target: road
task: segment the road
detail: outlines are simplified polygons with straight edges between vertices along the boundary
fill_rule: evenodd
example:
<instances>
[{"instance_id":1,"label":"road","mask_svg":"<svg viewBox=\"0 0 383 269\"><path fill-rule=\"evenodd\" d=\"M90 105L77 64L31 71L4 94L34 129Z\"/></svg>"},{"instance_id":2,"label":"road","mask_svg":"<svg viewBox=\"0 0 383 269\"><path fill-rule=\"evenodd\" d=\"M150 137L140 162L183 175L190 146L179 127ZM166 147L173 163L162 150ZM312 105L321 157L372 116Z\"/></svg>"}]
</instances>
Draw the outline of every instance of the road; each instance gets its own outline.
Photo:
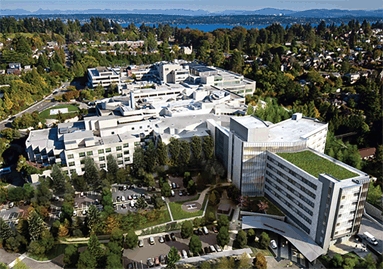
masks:
<instances>
[{"instance_id":1,"label":"road","mask_svg":"<svg viewBox=\"0 0 383 269\"><path fill-rule=\"evenodd\" d=\"M61 92L71 83L67 82L64 82L60 87L53 90L53 91L54 92L47 96L42 100L36 103L24 110L12 116L7 119L0 122L0 130L2 130L6 128L10 128L12 122L15 117L19 117L25 113L31 113L35 111L41 112L50 107L58 104L58 102L54 101L54 97L63 93Z\"/></svg>"},{"instance_id":2,"label":"road","mask_svg":"<svg viewBox=\"0 0 383 269\"><path fill-rule=\"evenodd\" d=\"M368 232L374 236L377 240L378 241L378 245L374 246L373 245L368 243L363 239L363 242L376 251L382 255L383 253L383 231L382 233L383 227L379 224L363 216L361 226L358 235L361 238L363 238L363 232Z\"/></svg>"}]
</instances>

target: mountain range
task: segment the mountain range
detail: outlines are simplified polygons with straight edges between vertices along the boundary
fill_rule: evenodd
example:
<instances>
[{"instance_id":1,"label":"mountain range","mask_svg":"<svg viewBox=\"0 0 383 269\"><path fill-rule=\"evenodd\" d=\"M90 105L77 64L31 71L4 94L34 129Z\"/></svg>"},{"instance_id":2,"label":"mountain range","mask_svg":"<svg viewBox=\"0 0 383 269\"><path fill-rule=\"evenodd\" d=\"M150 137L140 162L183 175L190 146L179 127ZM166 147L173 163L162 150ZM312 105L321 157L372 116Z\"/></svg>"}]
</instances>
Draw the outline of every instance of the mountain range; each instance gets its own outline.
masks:
<instances>
[{"instance_id":1,"label":"mountain range","mask_svg":"<svg viewBox=\"0 0 383 269\"><path fill-rule=\"evenodd\" d=\"M352 17L379 17L383 18L383 9L371 10L352 10L330 9L313 9L301 11L296 11L283 9L265 8L264 9L254 10L228 10L217 12L211 12L204 10L172 9L143 9L123 10L101 9L73 10L51 10L39 9L33 12L22 9L0 9L0 16L27 15L31 16L36 15L53 15L76 14L154 14L171 15L194 16L222 16L245 15L283 16L302 18L329 18Z\"/></svg>"}]
</instances>

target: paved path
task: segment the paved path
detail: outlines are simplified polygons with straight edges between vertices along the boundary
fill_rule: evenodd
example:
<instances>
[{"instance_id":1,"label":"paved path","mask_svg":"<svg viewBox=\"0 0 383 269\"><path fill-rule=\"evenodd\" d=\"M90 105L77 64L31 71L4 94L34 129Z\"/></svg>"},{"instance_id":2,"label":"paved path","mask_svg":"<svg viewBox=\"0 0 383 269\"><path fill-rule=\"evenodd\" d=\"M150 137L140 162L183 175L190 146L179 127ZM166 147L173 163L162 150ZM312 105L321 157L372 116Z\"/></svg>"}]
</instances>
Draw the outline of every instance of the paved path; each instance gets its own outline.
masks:
<instances>
[{"instance_id":1,"label":"paved path","mask_svg":"<svg viewBox=\"0 0 383 269\"><path fill-rule=\"evenodd\" d=\"M8 265L10 269L11 268L14 267L18 262L23 260L23 259L27 257L26 253L23 254L19 257L17 258Z\"/></svg>"}]
</instances>

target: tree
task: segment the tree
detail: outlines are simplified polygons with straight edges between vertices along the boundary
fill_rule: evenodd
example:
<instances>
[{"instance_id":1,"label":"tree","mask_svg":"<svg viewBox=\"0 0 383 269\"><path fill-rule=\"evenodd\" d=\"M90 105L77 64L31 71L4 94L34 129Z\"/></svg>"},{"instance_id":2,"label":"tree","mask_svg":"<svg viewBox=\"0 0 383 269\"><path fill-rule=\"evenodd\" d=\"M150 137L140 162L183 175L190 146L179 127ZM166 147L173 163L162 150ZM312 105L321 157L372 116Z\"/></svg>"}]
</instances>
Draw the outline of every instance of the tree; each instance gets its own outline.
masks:
<instances>
[{"instance_id":1,"label":"tree","mask_svg":"<svg viewBox=\"0 0 383 269\"><path fill-rule=\"evenodd\" d=\"M267 249L270 243L270 239L269 235L266 232L262 232L260 236L260 242L259 240L261 248L266 249Z\"/></svg>"},{"instance_id":2,"label":"tree","mask_svg":"<svg viewBox=\"0 0 383 269\"><path fill-rule=\"evenodd\" d=\"M168 147L169 151L171 164L174 166L178 166L180 150L180 142L179 140L172 137L171 137L169 141Z\"/></svg>"},{"instance_id":3,"label":"tree","mask_svg":"<svg viewBox=\"0 0 383 269\"><path fill-rule=\"evenodd\" d=\"M51 172L52 182L52 187L55 192L55 194L61 194L65 192L65 187L66 177L59 166L56 164L54 164L52 168L52 174Z\"/></svg>"},{"instance_id":4,"label":"tree","mask_svg":"<svg viewBox=\"0 0 383 269\"><path fill-rule=\"evenodd\" d=\"M92 233L96 232L97 229L100 221L99 212L96 206L94 205L90 205L88 209L88 213L86 219L87 226L90 232Z\"/></svg>"},{"instance_id":5,"label":"tree","mask_svg":"<svg viewBox=\"0 0 383 269\"><path fill-rule=\"evenodd\" d=\"M0 240L3 240L4 244L8 238L12 237L14 233L13 232L8 224L1 218L0 219Z\"/></svg>"},{"instance_id":6,"label":"tree","mask_svg":"<svg viewBox=\"0 0 383 269\"><path fill-rule=\"evenodd\" d=\"M244 248L247 244L247 235L245 231L241 230L237 233L235 241L236 245L240 248Z\"/></svg>"},{"instance_id":7,"label":"tree","mask_svg":"<svg viewBox=\"0 0 383 269\"><path fill-rule=\"evenodd\" d=\"M211 269L211 266L209 262L207 261L205 261L201 263L200 268L201 269Z\"/></svg>"},{"instance_id":8,"label":"tree","mask_svg":"<svg viewBox=\"0 0 383 269\"><path fill-rule=\"evenodd\" d=\"M334 254L334 255L330 262L332 266L332 267L337 268L341 268L343 263L343 257L339 254Z\"/></svg>"},{"instance_id":9,"label":"tree","mask_svg":"<svg viewBox=\"0 0 383 269\"><path fill-rule=\"evenodd\" d=\"M188 193L193 194L197 193L196 192L196 185L194 180L192 179L190 180L189 181L187 187L187 189Z\"/></svg>"},{"instance_id":10,"label":"tree","mask_svg":"<svg viewBox=\"0 0 383 269\"><path fill-rule=\"evenodd\" d=\"M88 157L87 156L84 160L84 174L83 176L88 185L92 187L92 189L96 190L101 188L101 181L98 170L95 165L94 160Z\"/></svg>"},{"instance_id":11,"label":"tree","mask_svg":"<svg viewBox=\"0 0 383 269\"><path fill-rule=\"evenodd\" d=\"M138 236L136 234L133 229L130 229L126 235L125 239L125 243L126 247L132 249L136 247L137 245L138 240Z\"/></svg>"},{"instance_id":12,"label":"tree","mask_svg":"<svg viewBox=\"0 0 383 269\"><path fill-rule=\"evenodd\" d=\"M157 144L156 152L157 158L159 165L163 165L167 164L168 159L168 155L167 148L166 144L161 141Z\"/></svg>"},{"instance_id":13,"label":"tree","mask_svg":"<svg viewBox=\"0 0 383 269\"><path fill-rule=\"evenodd\" d=\"M145 155L146 171L151 172L149 173L153 172L157 163L157 159L156 150L153 141L150 141L145 151Z\"/></svg>"},{"instance_id":14,"label":"tree","mask_svg":"<svg viewBox=\"0 0 383 269\"><path fill-rule=\"evenodd\" d=\"M70 268L74 268L77 263L79 258L79 254L77 246L72 244L70 244L65 248L63 261L65 265L65 267Z\"/></svg>"},{"instance_id":15,"label":"tree","mask_svg":"<svg viewBox=\"0 0 383 269\"><path fill-rule=\"evenodd\" d=\"M166 181L163 185L162 183L161 191L161 195L165 197L170 197L171 195L171 188L170 186Z\"/></svg>"},{"instance_id":16,"label":"tree","mask_svg":"<svg viewBox=\"0 0 383 269\"><path fill-rule=\"evenodd\" d=\"M78 260L77 267L79 269L95 269L97 266L97 260L95 256L88 250L90 249L87 249L81 253Z\"/></svg>"},{"instance_id":17,"label":"tree","mask_svg":"<svg viewBox=\"0 0 383 269\"><path fill-rule=\"evenodd\" d=\"M247 232L248 242L254 242L255 238L255 234L256 235L254 230L253 229L249 229Z\"/></svg>"},{"instance_id":18,"label":"tree","mask_svg":"<svg viewBox=\"0 0 383 269\"><path fill-rule=\"evenodd\" d=\"M29 213L28 220L28 230L30 237L32 241L36 241L40 239L41 236L43 231L46 229L44 221L41 218L34 209Z\"/></svg>"},{"instance_id":19,"label":"tree","mask_svg":"<svg viewBox=\"0 0 383 269\"><path fill-rule=\"evenodd\" d=\"M204 155L206 160L212 159L214 152L214 144L213 140L211 136L205 136L203 139L203 149Z\"/></svg>"},{"instance_id":20,"label":"tree","mask_svg":"<svg viewBox=\"0 0 383 269\"><path fill-rule=\"evenodd\" d=\"M140 209L144 209L148 206L146 202L144 197L140 197L137 199L136 206L136 207Z\"/></svg>"},{"instance_id":21,"label":"tree","mask_svg":"<svg viewBox=\"0 0 383 269\"><path fill-rule=\"evenodd\" d=\"M181 237L184 238L189 238L193 233L193 226L191 222L189 221L185 221L182 223L181 230Z\"/></svg>"},{"instance_id":22,"label":"tree","mask_svg":"<svg viewBox=\"0 0 383 269\"><path fill-rule=\"evenodd\" d=\"M189 242L189 249L194 255L198 255L198 253L200 253L202 249L202 244L200 238L196 235L193 234Z\"/></svg>"},{"instance_id":23,"label":"tree","mask_svg":"<svg viewBox=\"0 0 383 269\"><path fill-rule=\"evenodd\" d=\"M219 232L217 236L217 243L222 247L223 247L229 243L230 239L229 232L228 233L228 228L223 226L219 230Z\"/></svg>"},{"instance_id":24,"label":"tree","mask_svg":"<svg viewBox=\"0 0 383 269\"><path fill-rule=\"evenodd\" d=\"M175 263L180 260L181 257L180 256L178 253L178 250L173 246L172 246L167 256L167 264L166 268L170 268L171 269L176 268Z\"/></svg>"},{"instance_id":25,"label":"tree","mask_svg":"<svg viewBox=\"0 0 383 269\"><path fill-rule=\"evenodd\" d=\"M201 160L202 156L202 142L200 137L198 136L193 136L191 139L190 147L191 149L192 155L195 161L198 162Z\"/></svg>"},{"instance_id":26,"label":"tree","mask_svg":"<svg viewBox=\"0 0 383 269\"><path fill-rule=\"evenodd\" d=\"M250 263L250 258L249 256L246 252L244 253L240 256L239 261L237 265L237 268L240 269L247 269L251 268Z\"/></svg>"},{"instance_id":27,"label":"tree","mask_svg":"<svg viewBox=\"0 0 383 269\"><path fill-rule=\"evenodd\" d=\"M253 263L254 263L254 267L257 269L267 269L267 262L265 256L260 252L258 252L255 257Z\"/></svg>"},{"instance_id":28,"label":"tree","mask_svg":"<svg viewBox=\"0 0 383 269\"><path fill-rule=\"evenodd\" d=\"M98 259L103 255L103 250L99 241L98 237L93 233L90 236L88 243L88 246L87 251L88 249L90 253Z\"/></svg>"},{"instance_id":29,"label":"tree","mask_svg":"<svg viewBox=\"0 0 383 269\"><path fill-rule=\"evenodd\" d=\"M115 253L110 253L107 257L107 259L106 268L109 269L122 268L121 254Z\"/></svg>"},{"instance_id":30,"label":"tree","mask_svg":"<svg viewBox=\"0 0 383 269\"><path fill-rule=\"evenodd\" d=\"M13 187L8 189L8 200L11 201L17 202L23 200L25 195L24 189L21 187Z\"/></svg>"},{"instance_id":31,"label":"tree","mask_svg":"<svg viewBox=\"0 0 383 269\"><path fill-rule=\"evenodd\" d=\"M108 155L107 156L107 167L108 175L110 175L113 180L113 182L115 181L118 170L118 165L116 160L114 156L110 154Z\"/></svg>"},{"instance_id":32,"label":"tree","mask_svg":"<svg viewBox=\"0 0 383 269\"><path fill-rule=\"evenodd\" d=\"M180 142L179 165L182 167L186 167L189 163L190 159L190 145L188 141L182 140Z\"/></svg>"},{"instance_id":33,"label":"tree","mask_svg":"<svg viewBox=\"0 0 383 269\"><path fill-rule=\"evenodd\" d=\"M225 215L219 215L217 224L218 228L219 231L220 229L220 228L224 227L228 228L230 223L228 217Z\"/></svg>"}]
</instances>

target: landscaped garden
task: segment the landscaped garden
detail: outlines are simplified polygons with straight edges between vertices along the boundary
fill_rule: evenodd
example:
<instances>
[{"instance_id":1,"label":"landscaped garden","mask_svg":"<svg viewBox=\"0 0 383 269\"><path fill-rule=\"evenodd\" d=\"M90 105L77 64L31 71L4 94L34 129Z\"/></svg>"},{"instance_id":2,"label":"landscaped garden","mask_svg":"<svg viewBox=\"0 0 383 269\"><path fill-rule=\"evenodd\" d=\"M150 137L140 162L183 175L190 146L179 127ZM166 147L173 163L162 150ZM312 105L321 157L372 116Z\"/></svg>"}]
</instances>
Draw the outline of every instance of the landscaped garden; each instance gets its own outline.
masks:
<instances>
[{"instance_id":1,"label":"landscaped garden","mask_svg":"<svg viewBox=\"0 0 383 269\"><path fill-rule=\"evenodd\" d=\"M340 180L350 178L357 176L357 174L346 169L337 164L314 153L310 151L306 150L307 151L303 151L294 153L278 153L276 154L288 161L312 175L317 178L322 173L328 174Z\"/></svg>"}]
</instances>

